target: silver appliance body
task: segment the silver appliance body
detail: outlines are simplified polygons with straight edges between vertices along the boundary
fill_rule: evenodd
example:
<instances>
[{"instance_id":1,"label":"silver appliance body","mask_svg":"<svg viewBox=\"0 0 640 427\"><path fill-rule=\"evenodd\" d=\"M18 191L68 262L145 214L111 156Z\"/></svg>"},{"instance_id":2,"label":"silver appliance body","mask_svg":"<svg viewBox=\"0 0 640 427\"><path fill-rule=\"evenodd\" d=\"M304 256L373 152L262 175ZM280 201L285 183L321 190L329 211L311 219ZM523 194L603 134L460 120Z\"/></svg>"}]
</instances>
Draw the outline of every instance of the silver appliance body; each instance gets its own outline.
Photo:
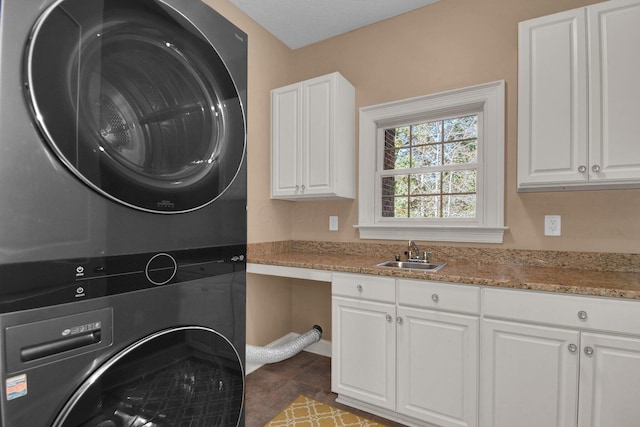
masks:
<instances>
[{"instance_id":1,"label":"silver appliance body","mask_svg":"<svg viewBox=\"0 0 640 427\"><path fill-rule=\"evenodd\" d=\"M218 260L211 261L179 259L174 283L52 306L0 314L0 336L3 348L0 354L2 389L0 407L0 425L4 427L109 427L114 426L143 427L216 426L235 427L244 425L243 405L244 387L244 266L226 257L220 251ZM124 287L145 281L143 271L86 280L76 286L95 293L99 289Z\"/></svg>"},{"instance_id":2,"label":"silver appliance body","mask_svg":"<svg viewBox=\"0 0 640 427\"><path fill-rule=\"evenodd\" d=\"M246 240L246 172L245 168L247 41L246 35L199 0L3 0L0 6L0 264L68 258L95 257L236 244Z\"/></svg>"},{"instance_id":3,"label":"silver appliance body","mask_svg":"<svg viewBox=\"0 0 640 427\"><path fill-rule=\"evenodd\" d=\"M247 35L199 0L0 0L0 377L0 427L141 426L243 426L246 240L246 119Z\"/></svg>"}]
</instances>

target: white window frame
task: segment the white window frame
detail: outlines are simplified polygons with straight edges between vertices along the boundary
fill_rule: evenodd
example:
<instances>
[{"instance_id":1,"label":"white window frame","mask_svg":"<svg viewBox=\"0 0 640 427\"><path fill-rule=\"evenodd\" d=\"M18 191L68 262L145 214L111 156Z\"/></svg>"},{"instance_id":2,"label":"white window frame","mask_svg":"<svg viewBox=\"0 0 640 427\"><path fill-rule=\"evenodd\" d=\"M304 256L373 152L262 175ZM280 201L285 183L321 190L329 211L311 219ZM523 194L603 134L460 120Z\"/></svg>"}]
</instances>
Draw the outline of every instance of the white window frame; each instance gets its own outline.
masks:
<instances>
[{"instance_id":1,"label":"white window frame","mask_svg":"<svg viewBox=\"0 0 640 427\"><path fill-rule=\"evenodd\" d=\"M357 226L362 239L416 240L457 242L502 243L506 228L504 224L504 172L505 84L503 80L480 85L366 107L360 108L359 163L359 222ZM478 111L479 119L478 128L481 140L478 149L477 202L475 219L382 219L377 213L380 209L380 184L376 173L382 152L379 146L379 136L383 129L405 123L415 123L445 116L464 114Z\"/></svg>"}]
</instances>

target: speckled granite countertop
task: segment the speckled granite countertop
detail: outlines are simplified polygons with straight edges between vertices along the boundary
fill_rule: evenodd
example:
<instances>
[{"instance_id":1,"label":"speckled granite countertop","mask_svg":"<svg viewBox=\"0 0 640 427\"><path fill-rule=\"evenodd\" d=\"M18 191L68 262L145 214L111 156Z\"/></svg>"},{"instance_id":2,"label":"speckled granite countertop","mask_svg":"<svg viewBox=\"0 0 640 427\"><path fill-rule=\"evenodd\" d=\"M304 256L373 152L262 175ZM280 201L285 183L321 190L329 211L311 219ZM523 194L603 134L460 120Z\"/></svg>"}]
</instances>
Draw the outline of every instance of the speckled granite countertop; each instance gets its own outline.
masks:
<instances>
[{"instance_id":1,"label":"speckled granite countertop","mask_svg":"<svg viewBox=\"0 0 640 427\"><path fill-rule=\"evenodd\" d=\"M395 248L377 251L367 247L367 256L352 247L347 251L341 251L339 245L332 244L330 250L305 242L293 242L294 248L288 243L275 248L270 247L266 250L258 245L249 247L248 263L354 273L420 279L480 285L596 296L615 297L640 300L640 272L633 271L635 266L640 267L640 256L633 254L620 254L616 256L609 254L602 258L588 260L585 265L593 264L595 269L575 268L584 266L578 259L573 266L566 258L561 266L554 265L553 261L541 260L539 251L523 251L517 256L526 255L529 263L499 262L490 262L491 260L504 261L497 252L484 251L482 256L475 254L473 262L461 248L439 251L443 254L452 250L461 256L454 257L452 253L448 253L448 259L434 255L434 261L448 264L438 272L429 272L376 267L378 263L393 259L393 253L397 253ZM601 268L602 263L607 263L618 271L608 271ZM573 253L579 258L596 256L591 254Z\"/></svg>"}]
</instances>

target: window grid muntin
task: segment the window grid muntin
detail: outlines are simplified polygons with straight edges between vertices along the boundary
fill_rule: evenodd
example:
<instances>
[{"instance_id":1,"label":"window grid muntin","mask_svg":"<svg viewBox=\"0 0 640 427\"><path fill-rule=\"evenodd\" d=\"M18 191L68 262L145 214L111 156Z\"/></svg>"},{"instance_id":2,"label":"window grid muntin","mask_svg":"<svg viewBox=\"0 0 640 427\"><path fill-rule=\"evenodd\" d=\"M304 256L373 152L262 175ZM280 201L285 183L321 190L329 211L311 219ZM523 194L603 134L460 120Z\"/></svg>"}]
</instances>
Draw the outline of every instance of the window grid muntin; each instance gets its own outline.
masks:
<instances>
[{"instance_id":1,"label":"window grid muntin","mask_svg":"<svg viewBox=\"0 0 640 427\"><path fill-rule=\"evenodd\" d=\"M385 179L399 177L407 177L408 187L406 193L400 193L394 192L394 194L389 196L385 195L381 195L381 207L382 211L381 214L382 218L396 219L405 218L430 219L458 219L462 218L475 219L477 215L477 206L478 198L477 191L467 191L453 192L444 191L444 181L446 173L440 173L438 186L441 191L412 193L411 186L411 176L415 174L400 173L402 174L381 175L382 182L380 186L385 187ZM390 215L385 213L391 212L387 207L396 203L390 203L396 200L407 199L406 205L410 206L412 199L426 198L427 197L439 198L438 209L438 216L418 216L420 217L411 216L410 209L407 216ZM476 205L473 211L474 215L462 216L453 215L449 216L443 216L446 205L445 201L457 197L463 197L466 196L474 196ZM475 183L474 187L477 190L477 184L478 176L477 169L457 169L461 171L473 171L475 174Z\"/></svg>"},{"instance_id":2,"label":"window grid muntin","mask_svg":"<svg viewBox=\"0 0 640 427\"><path fill-rule=\"evenodd\" d=\"M478 192L478 181L479 177L478 162L481 146L481 112L473 112L445 118L434 119L410 124L403 123L381 129L382 133L382 161L377 174L380 178L378 186L380 207L378 214L380 219L423 220L476 220L478 215L478 203L480 199ZM455 171L468 171L474 173L473 186L473 191L464 191L458 192L444 191L444 182L448 173L451 177ZM475 148L472 150L474 161L463 163L445 163L446 145L469 143L475 141ZM419 175L430 175L434 173L439 174L437 187L440 191L429 193L418 193L412 194L412 177ZM454 215L444 216L446 201L455 198L464 198L473 195L473 208L470 215ZM421 147L437 147L439 165L414 167L415 163L413 159L414 149ZM437 216L411 216L411 199L417 200L429 197L437 200ZM445 126L448 122L462 122L471 118L475 121L473 125L474 130L473 135L460 138L454 138L446 137ZM435 138L426 137L426 142L420 140L415 144L414 128L433 128L434 123L438 123L439 132ZM406 177L407 185L406 193L400 194L396 192L395 181L393 187L393 193L389 194L389 186L384 184L386 179L400 176ZM408 150L408 168L395 168L399 150ZM406 216L397 216L396 201L406 199ZM402 139L405 143L398 144L397 131L408 129L408 136ZM387 168L392 161L394 168ZM389 206L394 207L390 212Z\"/></svg>"}]
</instances>

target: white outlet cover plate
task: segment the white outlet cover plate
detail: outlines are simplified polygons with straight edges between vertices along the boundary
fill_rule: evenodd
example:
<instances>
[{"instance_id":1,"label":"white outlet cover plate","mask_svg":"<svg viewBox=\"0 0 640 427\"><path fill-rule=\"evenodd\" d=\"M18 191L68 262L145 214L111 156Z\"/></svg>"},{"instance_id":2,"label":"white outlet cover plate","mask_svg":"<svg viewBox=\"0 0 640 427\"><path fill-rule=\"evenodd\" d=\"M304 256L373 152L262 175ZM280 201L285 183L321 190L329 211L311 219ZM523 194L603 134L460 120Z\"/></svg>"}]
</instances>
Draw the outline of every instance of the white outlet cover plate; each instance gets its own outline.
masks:
<instances>
[{"instance_id":1,"label":"white outlet cover plate","mask_svg":"<svg viewBox=\"0 0 640 427\"><path fill-rule=\"evenodd\" d=\"M545 236L561 236L561 215L545 215Z\"/></svg>"},{"instance_id":2,"label":"white outlet cover plate","mask_svg":"<svg viewBox=\"0 0 640 427\"><path fill-rule=\"evenodd\" d=\"M338 216L330 216L329 219L329 230L332 231L337 231L338 229Z\"/></svg>"}]
</instances>

